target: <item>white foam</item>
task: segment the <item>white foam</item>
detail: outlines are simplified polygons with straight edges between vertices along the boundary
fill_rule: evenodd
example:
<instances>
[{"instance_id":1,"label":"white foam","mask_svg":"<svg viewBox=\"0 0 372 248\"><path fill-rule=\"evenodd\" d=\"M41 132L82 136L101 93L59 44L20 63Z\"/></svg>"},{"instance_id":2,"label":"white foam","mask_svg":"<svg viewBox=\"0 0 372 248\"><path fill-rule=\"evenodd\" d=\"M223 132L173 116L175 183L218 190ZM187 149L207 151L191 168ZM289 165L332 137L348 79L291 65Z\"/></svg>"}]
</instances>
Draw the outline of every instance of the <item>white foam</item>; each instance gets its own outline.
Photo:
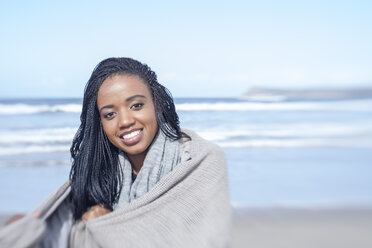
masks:
<instances>
[{"instance_id":1,"label":"white foam","mask_svg":"<svg viewBox=\"0 0 372 248\"><path fill-rule=\"evenodd\" d=\"M268 95L263 94L259 95L253 95L248 97L248 96L239 97L239 99L254 101L272 102L276 102L283 101L288 99L288 97L283 95Z\"/></svg>"},{"instance_id":2,"label":"white foam","mask_svg":"<svg viewBox=\"0 0 372 248\"><path fill-rule=\"evenodd\" d=\"M347 110L351 111L355 110L360 111L372 111L372 101L368 101L364 100L364 101L323 102L291 102L269 103L245 102L240 102L228 103L224 102L216 103L191 103L177 104L176 107L177 111L296 111L301 110L305 111L314 110L320 111L324 110L333 111L343 111Z\"/></svg>"},{"instance_id":3,"label":"white foam","mask_svg":"<svg viewBox=\"0 0 372 248\"><path fill-rule=\"evenodd\" d=\"M65 166L69 166L71 165L71 161L69 159L53 160L49 160L45 159L47 160L26 160L24 161L20 160L10 161L12 162L6 161L0 161L0 167L6 167L10 165L13 167L17 167L18 166L22 167L27 166L61 166L61 165Z\"/></svg>"},{"instance_id":4,"label":"white foam","mask_svg":"<svg viewBox=\"0 0 372 248\"><path fill-rule=\"evenodd\" d=\"M353 140L345 139L324 139L318 138L320 139L280 139L282 140L274 139L247 140L239 141L221 141L216 143L223 148L239 148L243 147L262 148L283 148L306 147L347 147L372 148L372 139L357 139Z\"/></svg>"},{"instance_id":5,"label":"white foam","mask_svg":"<svg viewBox=\"0 0 372 248\"><path fill-rule=\"evenodd\" d=\"M41 144L46 142L53 143L61 142L66 143L71 143L72 140L78 128L55 128L53 129L28 129L24 130L4 131L0 131L0 144L5 145L17 144L22 143L31 143L36 144L40 143Z\"/></svg>"},{"instance_id":6,"label":"white foam","mask_svg":"<svg viewBox=\"0 0 372 248\"><path fill-rule=\"evenodd\" d=\"M356 100L354 101L322 102L235 102L199 103L186 103L176 104L177 111L289 111L302 110L306 111L311 110L318 110L343 111L347 110L354 111L352 110L363 111L372 111L372 100ZM41 105L31 105L18 103L20 104L0 104L0 115L10 115L33 114L47 112L61 112L80 113L82 108L82 104L67 104L49 105L45 104Z\"/></svg>"},{"instance_id":7,"label":"white foam","mask_svg":"<svg viewBox=\"0 0 372 248\"><path fill-rule=\"evenodd\" d=\"M0 155L12 155L23 154L40 153L61 152L69 152L70 146L68 145L55 145L51 146L47 145L30 145L32 146L27 146L7 147L2 147L0 150Z\"/></svg>"},{"instance_id":8,"label":"white foam","mask_svg":"<svg viewBox=\"0 0 372 248\"><path fill-rule=\"evenodd\" d=\"M38 105L16 104L10 105L6 104L0 104L0 115L11 115L32 114L46 112L65 112L80 113L82 108L83 107L79 104L71 104L49 105Z\"/></svg>"},{"instance_id":9,"label":"white foam","mask_svg":"<svg viewBox=\"0 0 372 248\"><path fill-rule=\"evenodd\" d=\"M192 128L205 139L218 143L222 147L284 147L329 146L348 146L371 147L372 137L372 123L367 123L351 126L344 124L325 123L319 124L301 123L295 124L281 123L267 123L264 125L257 124L226 126L219 126L215 128L201 129ZM68 127L64 128L31 129L8 131L4 130L0 131L0 155L9 155L38 152L68 151L74 136L76 132L77 128Z\"/></svg>"},{"instance_id":10,"label":"white foam","mask_svg":"<svg viewBox=\"0 0 372 248\"><path fill-rule=\"evenodd\" d=\"M287 124L279 125L281 124L273 125L259 125L237 126L230 127L230 131L228 128L224 129L219 128L215 129L211 128L206 131L205 130L195 130L204 138L213 141L219 141L234 138L242 139L242 137L254 139L258 137L287 138L298 138L321 137L326 137L330 138L335 137L355 137L359 136L372 135L372 125L347 126L345 125L336 125L332 123L326 124L327 123L321 125L311 124Z\"/></svg>"}]
</instances>

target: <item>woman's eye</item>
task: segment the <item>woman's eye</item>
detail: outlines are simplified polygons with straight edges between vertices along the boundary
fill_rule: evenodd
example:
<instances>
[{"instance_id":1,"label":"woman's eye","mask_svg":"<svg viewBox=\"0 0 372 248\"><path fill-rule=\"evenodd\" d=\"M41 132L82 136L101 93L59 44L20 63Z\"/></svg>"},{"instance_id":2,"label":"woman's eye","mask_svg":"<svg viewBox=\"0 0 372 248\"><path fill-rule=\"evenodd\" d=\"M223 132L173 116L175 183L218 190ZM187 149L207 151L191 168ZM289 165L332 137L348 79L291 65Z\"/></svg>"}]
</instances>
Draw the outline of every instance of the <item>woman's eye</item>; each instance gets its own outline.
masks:
<instances>
[{"instance_id":1,"label":"woman's eye","mask_svg":"<svg viewBox=\"0 0 372 248\"><path fill-rule=\"evenodd\" d=\"M136 103L132 105L131 108L131 109L138 110L142 108L144 104L142 103Z\"/></svg>"},{"instance_id":2,"label":"woman's eye","mask_svg":"<svg viewBox=\"0 0 372 248\"><path fill-rule=\"evenodd\" d=\"M113 117L114 116L114 112L110 112L103 115L103 116L105 119L109 119Z\"/></svg>"}]
</instances>

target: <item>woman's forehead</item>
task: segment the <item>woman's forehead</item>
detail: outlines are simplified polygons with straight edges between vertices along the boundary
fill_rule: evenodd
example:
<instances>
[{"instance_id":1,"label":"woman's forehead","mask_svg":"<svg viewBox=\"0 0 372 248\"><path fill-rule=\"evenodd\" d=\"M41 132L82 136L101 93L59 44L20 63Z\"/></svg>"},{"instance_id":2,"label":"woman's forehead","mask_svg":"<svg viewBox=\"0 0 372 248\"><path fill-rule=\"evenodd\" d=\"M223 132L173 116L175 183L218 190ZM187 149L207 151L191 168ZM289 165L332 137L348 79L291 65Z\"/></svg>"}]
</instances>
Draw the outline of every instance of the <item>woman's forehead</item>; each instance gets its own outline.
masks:
<instances>
[{"instance_id":1,"label":"woman's forehead","mask_svg":"<svg viewBox=\"0 0 372 248\"><path fill-rule=\"evenodd\" d=\"M97 94L97 105L109 103L111 101L126 99L132 96L137 95L142 95L146 97L151 99L151 93L147 86L144 82L139 76L135 75L115 75L115 76L107 78L102 84Z\"/></svg>"},{"instance_id":2,"label":"woman's forehead","mask_svg":"<svg viewBox=\"0 0 372 248\"><path fill-rule=\"evenodd\" d=\"M131 94L136 92L140 92L150 94L150 91L144 81L139 76L135 75L115 75L115 76L107 78L102 84L99 89L98 94L98 96L104 94Z\"/></svg>"}]
</instances>

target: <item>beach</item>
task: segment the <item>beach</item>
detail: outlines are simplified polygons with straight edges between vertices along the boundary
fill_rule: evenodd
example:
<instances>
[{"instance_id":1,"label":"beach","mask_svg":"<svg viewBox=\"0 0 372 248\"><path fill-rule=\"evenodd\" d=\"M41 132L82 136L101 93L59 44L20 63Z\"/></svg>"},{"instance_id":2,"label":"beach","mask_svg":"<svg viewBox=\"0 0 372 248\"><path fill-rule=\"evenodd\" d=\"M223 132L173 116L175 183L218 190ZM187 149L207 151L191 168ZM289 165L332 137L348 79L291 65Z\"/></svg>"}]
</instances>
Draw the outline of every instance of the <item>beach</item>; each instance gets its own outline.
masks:
<instances>
[{"instance_id":1,"label":"beach","mask_svg":"<svg viewBox=\"0 0 372 248\"><path fill-rule=\"evenodd\" d=\"M245 247L266 248L272 247L283 248L297 247L306 248L330 248L335 247L339 248L354 247L363 248L372 247L372 208L368 208L322 209L312 210L304 209L272 208L270 209L242 209L234 211L232 234L232 247L241 248Z\"/></svg>"},{"instance_id":2,"label":"beach","mask_svg":"<svg viewBox=\"0 0 372 248\"><path fill-rule=\"evenodd\" d=\"M371 178L372 144L372 99L333 101L310 101L306 100L267 102L222 98L186 98L175 100L182 128L191 129L206 139L218 145L224 150L227 160L230 197L233 208L232 247L372 247L372 182ZM4 223L12 214L27 213L37 206L60 185L68 179L71 166L69 150L74 135L80 122L81 99L9 99L0 101L0 198L4 200L0 206L0 223Z\"/></svg>"},{"instance_id":3,"label":"beach","mask_svg":"<svg viewBox=\"0 0 372 248\"><path fill-rule=\"evenodd\" d=\"M282 248L295 248L299 247L304 248L330 248L334 247L341 248L368 248L372 247L372 208L355 208L321 209L265 208L233 208L233 214L232 237L232 248L239 248L251 247L260 248L269 248L273 247ZM0 223L1 227L12 214L0 214Z\"/></svg>"}]
</instances>

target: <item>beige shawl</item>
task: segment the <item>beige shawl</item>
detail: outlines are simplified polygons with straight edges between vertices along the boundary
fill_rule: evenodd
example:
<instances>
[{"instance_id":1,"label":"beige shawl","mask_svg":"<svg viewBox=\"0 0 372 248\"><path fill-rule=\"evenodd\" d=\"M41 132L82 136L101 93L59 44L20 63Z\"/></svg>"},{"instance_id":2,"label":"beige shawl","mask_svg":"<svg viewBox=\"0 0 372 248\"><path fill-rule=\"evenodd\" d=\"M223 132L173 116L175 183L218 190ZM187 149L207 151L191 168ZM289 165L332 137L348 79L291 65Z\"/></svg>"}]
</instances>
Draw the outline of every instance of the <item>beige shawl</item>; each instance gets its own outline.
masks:
<instances>
[{"instance_id":1,"label":"beige shawl","mask_svg":"<svg viewBox=\"0 0 372 248\"><path fill-rule=\"evenodd\" d=\"M167 175L163 178L148 192L134 201L110 213L90 221L86 225L78 220L72 227L68 241L68 247L205 247L228 247L230 236L230 207L228 194L226 161L222 150L215 145L203 139L191 131L182 130L192 138L188 142L191 159L180 163ZM70 185L67 181L49 198L37 209L41 214L41 218L36 219L30 215L0 231L0 247L37 247L46 227L48 218L66 206L63 202L70 192Z\"/></svg>"}]
</instances>

